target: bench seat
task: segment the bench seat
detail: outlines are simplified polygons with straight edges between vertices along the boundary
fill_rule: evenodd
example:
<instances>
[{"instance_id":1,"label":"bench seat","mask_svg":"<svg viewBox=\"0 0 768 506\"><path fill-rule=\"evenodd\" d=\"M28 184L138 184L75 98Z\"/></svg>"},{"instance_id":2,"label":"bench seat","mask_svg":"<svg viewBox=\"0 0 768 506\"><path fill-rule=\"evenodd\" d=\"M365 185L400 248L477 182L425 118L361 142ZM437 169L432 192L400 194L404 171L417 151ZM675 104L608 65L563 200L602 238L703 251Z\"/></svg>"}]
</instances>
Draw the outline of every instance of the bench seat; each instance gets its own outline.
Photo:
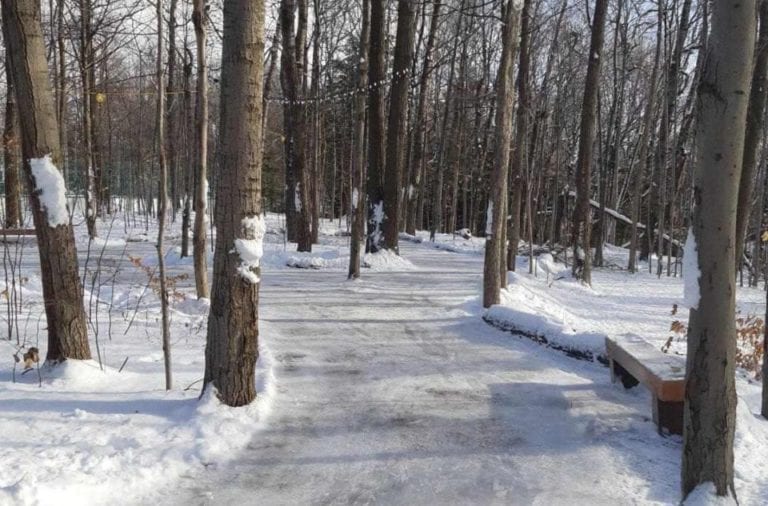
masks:
<instances>
[{"instance_id":1,"label":"bench seat","mask_svg":"<svg viewBox=\"0 0 768 506\"><path fill-rule=\"evenodd\" d=\"M651 391L653 398L652 412L654 421L657 425L660 433L665 429L672 434L682 434L685 375L685 359L680 356L667 354L638 336L627 335L619 337L606 337L606 352L609 362L612 382L621 380L626 389L641 383Z\"/></svg>"}]
</instances>

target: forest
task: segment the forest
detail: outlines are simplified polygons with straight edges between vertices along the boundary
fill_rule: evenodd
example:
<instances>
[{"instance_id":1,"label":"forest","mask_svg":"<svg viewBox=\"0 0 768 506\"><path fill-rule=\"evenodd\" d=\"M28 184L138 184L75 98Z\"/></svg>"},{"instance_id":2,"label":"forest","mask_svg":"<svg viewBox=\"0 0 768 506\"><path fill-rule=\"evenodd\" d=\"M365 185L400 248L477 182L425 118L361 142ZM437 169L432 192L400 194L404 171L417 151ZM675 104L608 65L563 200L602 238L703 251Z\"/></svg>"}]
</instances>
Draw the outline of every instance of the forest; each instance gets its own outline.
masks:
<instances>
[{"instance_id":1,"label":"forest","mask_svg":"<svg viewBox=\"0 0 768 506\"><path fill-rule=\"evenodd\" d=\"M0 505L97 504L556 504L768 504L768 359L768 247L768 0L213 0L2 0L0 190L0 330Z\"/></svg>"}]
</instances>

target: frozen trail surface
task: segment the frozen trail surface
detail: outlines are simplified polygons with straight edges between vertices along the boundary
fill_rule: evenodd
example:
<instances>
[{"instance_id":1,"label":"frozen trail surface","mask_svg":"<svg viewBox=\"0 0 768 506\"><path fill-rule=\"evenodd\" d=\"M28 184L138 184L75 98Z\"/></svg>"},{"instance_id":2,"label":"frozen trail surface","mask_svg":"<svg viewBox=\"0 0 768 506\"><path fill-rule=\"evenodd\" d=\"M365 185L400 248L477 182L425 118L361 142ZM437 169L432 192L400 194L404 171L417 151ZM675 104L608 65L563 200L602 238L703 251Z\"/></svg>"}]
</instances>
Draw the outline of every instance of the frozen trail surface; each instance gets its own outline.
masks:
<instances>
[{"instance_id":1,"label":"frozen trail surface","mask_svg":"<svg viewBox=\"0 0 768 506\"><path fill-rule=\"evenodd\" d=\"M678 500L680 439L659 437L650 421L649 398L640 390L626 392L609 382L608 371L600 365L578 361L520 338L495 330L482 322L476 300L481 287L482 257L437 251L421 245L403 244L402 254L418 267L412 272L363 273L363 279L349 283L340 272L295 270L265 273L261 297L262 339L275 358L276 395L266 428L256 433L245 452L228 464L181 481L170 491L169 503L211 505L390 504L426 505L435 504L672 504Z\"/></svg>"}]
</instances>

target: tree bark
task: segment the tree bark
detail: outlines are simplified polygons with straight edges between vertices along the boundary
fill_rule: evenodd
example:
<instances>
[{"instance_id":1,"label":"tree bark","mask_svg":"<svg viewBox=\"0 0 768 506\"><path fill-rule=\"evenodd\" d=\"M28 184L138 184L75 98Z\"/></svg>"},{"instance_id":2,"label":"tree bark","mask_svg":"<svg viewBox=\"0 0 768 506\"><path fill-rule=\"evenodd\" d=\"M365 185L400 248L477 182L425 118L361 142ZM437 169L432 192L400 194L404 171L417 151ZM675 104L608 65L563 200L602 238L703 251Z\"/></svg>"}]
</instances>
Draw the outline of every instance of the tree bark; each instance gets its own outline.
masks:
<instances>
[{"instance_id":1,"label":"tree bark","mask_svg":"<svg viewBox=\"0 0 768 506\"><path fill-rule=\"evenodd\" d=\"M398 0L398 14L397 31L394 52L393 72L387 133L386 169L384 175L384 247L399 254L399 248L401 181L404 170L408 109L408 93L410 86L410 70L412 62L414 46L416 11L417 5L414 0Z\"/></svg>"},{"instance_id":2,"label":"tree bark","mask_svg":"<svg viewBox=\"0 0 768 506\"><path fill-rule=\"evenodd\" d=\"M718 496L735 495L733 442L736 416L735 357L736 352L734 254L736 206L743 156L745 125L755 38L755 0L737 4L721 0L713 1L712 30L706 50L707 57L698 93L693 222L689 234L697 246L696 259L700 272L698 306L691 309L687 344L682 471L682 490L684 498L702 483L713 482ZM696 275L686 271L685 276Z\"/></svg>"},{"instance_id":3,"label":"tree bark","mask_svg":"<svg viewBox=\"0 0 768 506\"><path fill-rule=\"evenodd\" d=\"M371 0L371 29L369 49L370 80L368 98L368 164L367 187L367 221L366 252L375 253L384 247L384 239L382 230L384 209L384 174L385 154L384 150L385 140L384 122L385 92L384 85L385 79L386 29L386 0Z\"/></svg>"},{"instance_id":4,"label":"tree bark","mask_svg":"<svg viewBox=\"0 0 768 506\"><path fill-rule=\"evenodd\" d=\"M765 114L766 98L768 91L768 0L761 0L759 8L759 33L747 115L742 168L739 187L737 212L736 217L736 268L737 272L741 267L749 217L752 208L751 203L758 156L758 150L763 134ZM762 213L762 208L756 212ZM759 237L760 231L756 231Z\"/></svg>"},{"instance_id":5,"label":"tree bark","mask_svg":"<svg viewBox=\"0 0 768 506\"><path fill-rule=\"evenodd\" d=\"M577 165L577 196L574 217L572 240L574 255L573 274L587 284L591 286L591 219L590 192L590 179L595 133L601 55L604 38L604 29L608 0L596 0L595 11L593 16L589 56L581 116Z\"/></svg>"},{"instance_id":6,"label":"tree bark","mask_svg":"<svg viewBox=\"0 0 768 506\"><path fill-rule=\"evenodd\" d=\"M41 196L45 191L60 192L60 198L65 196L65 185L57 166L61 159L57 118L49 78L42 33L40 7L36 0L2 0L2 20L15 77L17 103L21 112L20 121L25 176L32 191L30 200L38 243L48 335L48 347L46 359L50 364L69 359L91 359L87 335L82 286L79 278L76 246L68 209L49 209L41 203ZM49 175L59 177L58 188L38 188L31 162L44 163L48 161Z\"/></svg>"},{"instance_id":7,"label":"tree bark","mask_svg":"<svg viewBox=\"0 0 768 506\"><path fill-rule=\"evenodd\" d=\"M296 239L298 252L308 252L312 250L311 221L309 199L310 194L307 174L306 153L305 108L302 100L302 70L304 66L304 41L306 29L306 15L303 11L305 6L301 6L299 17L298 32L294 38L293 31L296 8L296 0L282 0L280 6L280 25L282 33L283 47L281 62L281 80L285 98L284 113L286 179L286 204L289 240ZM291 237L291 227L296 237Z\"/></svg>"},{"instance_id":8,"label":"tree bark","mask_svg":"<svg viewBox=\"0 0 768 506\"><path fill-rule=\"evenodd\" d=\"M361 92L368 87L368 45L370 34L370 0L362 0L362 26L360 38L358 79L357 84L358 91L355 95L355 117L354 136L352 148L352 193L350 201L351 226L350 249L350 262L348 272L348 279L356 279L360 277L360 249L365 223L363 184L364 180L365 142L366 96Z\"/></svg>"},{"instance_id":9,"label":"tree bark","mask_svg":"<svg viewBox=\"0 0 768 506\"><path fill-rule=\"evenodd\" d=\"M224 35L222 57L221 100L221 173L216 186L217 193L215 219L217 230L212 297L206 348L205 388L214 387L221 401L230 406L244 406L255 400L255 366L258 356L259 252L265 231L261 210L263 55L264 47L264 0L228 0L224 5Z\"/></svg>"},{"instance_id":10,"label":"tree bark","mask_svg":"<svg viewBox=\"0 0 768 506\"><path fill-rule=\"evenodd\" d=\"M500 302L500 291L502 286L501 271L506 278L506 266L504 232L506 225L504 221L504 203L507 198L507 186L509 169L512 120L515 99L514 82L514 60L519 42L520 19L523 3L516 0L508 0L503 15L502 42L502 51L496 86L496 103L494 163L491 179L491 189L487 213L485 258L484 263L483 306L487 308Z\"/></svg>"},{"instance_id":11,"label":"tree bark","mask_svg":"<svg viewBox=\"0 0 768 506\"><path fill-rule=\"evenodd\" d=\"M413 157L411 171L411 179L406 194L408 210L407 215L406 233L414 235L417 227L422 226L418 221L418 205L425 169L426 119L426 106L429 99L429 87L434 55L434 47L442 0L434 0L422 69L419 82L419 92L415 119L414 134Z\"/></svg>"},{"instance_id":12,"label":"tree bark","mask_svg":"<svg viewBox=\"0 0 768 506\"><path fill-rule=\"evenodd\" d=\"M209 296L209 291L207 267L206 228L206 214L208 186L207 179L208 135L208 68L206 52L207 28L206 0L194 0L193 7L193 21L196 39L196 53L197 65L196 88L197 103L196 108L195 145L197 181L194 204L195 214L193 236L193 257L195 277L196 293L198 298L205 298Z\"/></svg>"},{"instance_id":13,"label":"tree bark","mask_svg":"<svg viewBox=\"0 0 768 506\"><path fill-rule=\"evenodd\" d=\"M21 212L22 208L21 201L21 191L20 168L21 163L18 119L18 110L13 82L14 79L8 45L6 45L6 81L7 85L6 96L5 121L3 137L5 180L5 228L12 228L20 227L22 222Z\"/></svg>"},{"instance_id":14,"label":"tree bark","mask_svg":"<svg viewBox=\"0 0 768 506\"><path fill-rule=\"evenodd\" d=\"M167 112L165 106L163 52L164 43L163 32L162 0L156 0L157 34L156 76L157 83L156 92L156 134L160 177L159 190L158 235L156 246L158 258L158 268L160 287L162 338L166 390L170 390L172 386L169 310L169 298L165 267L164 244L164 236L168 210L168 166L166 157L165 134L165 120Z\"/></svg>"}]
</instances>

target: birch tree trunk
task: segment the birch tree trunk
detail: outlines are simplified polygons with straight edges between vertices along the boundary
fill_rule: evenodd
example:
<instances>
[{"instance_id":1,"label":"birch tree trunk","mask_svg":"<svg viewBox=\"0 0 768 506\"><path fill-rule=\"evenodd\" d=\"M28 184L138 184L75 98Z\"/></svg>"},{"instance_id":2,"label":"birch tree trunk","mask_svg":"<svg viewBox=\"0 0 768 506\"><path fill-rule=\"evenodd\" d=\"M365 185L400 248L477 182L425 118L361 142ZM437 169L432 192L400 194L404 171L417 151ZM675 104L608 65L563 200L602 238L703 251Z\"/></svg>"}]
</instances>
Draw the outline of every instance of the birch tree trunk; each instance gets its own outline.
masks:
<instances>
[{"instance_id":1,"label":"birch tree trunk","mask_svg":"<svg viewBox=\"0 0 768 506\"><path fill-rule=\"evenodd\" d=\"M755 0L737 4L723 0L714 0L713 5L712 28L706 51L707 58L698 91L693 220L685 250L697 258L687 260L686 276L694 276L697 263L700 275L695 285L700 293L687 293L685 297L697 307L691 309L687 344L682 471L682 491L684 498L702 483L713 482L718 495L735 495L733 446L736 412L735 369L736 338L735 327L735 285L734 272L736 204L743 157L745 125L755 38Z\"/></svg>"},{"instance_id":2,"label":"birch tree trunk","mask_svg":"<svg viewBox=\"0 0 768 506\"><path fill-rule=\"evenodd\" d=\"M216 186L217 195L215 217L217 230L212 297L208 326L204 388L215 388L221 401L230 406L244 406L255 399L255 366L258 355L258 308L260 273L259 263L265 226L261 211L263 55L264 47L264 0L227 0L224 4L224 33L222 57L221 96L221 173Z\"/></svg>"},{"instance_id":3,"label":"birch tree trunk","mask_svg":"<svg viewBox=\"0 0 768 506\"><path fill-rule=\"evenodd\" d=\"M15 79L17 103L20 111L20 126L25 177L32 191L30 200L38 243L48 336L48 347L46 359L49 363L57 363L67 359L91 359L87 335L82 286L79 276L76 248L69 210L66 205L66 190L63 178L57 167L61 160L57 119L49 77L42 31L39 1L34 0L2 0L2 20ZM55 183L41 186L44 178Z\"/></svg>"}]
</instances>

